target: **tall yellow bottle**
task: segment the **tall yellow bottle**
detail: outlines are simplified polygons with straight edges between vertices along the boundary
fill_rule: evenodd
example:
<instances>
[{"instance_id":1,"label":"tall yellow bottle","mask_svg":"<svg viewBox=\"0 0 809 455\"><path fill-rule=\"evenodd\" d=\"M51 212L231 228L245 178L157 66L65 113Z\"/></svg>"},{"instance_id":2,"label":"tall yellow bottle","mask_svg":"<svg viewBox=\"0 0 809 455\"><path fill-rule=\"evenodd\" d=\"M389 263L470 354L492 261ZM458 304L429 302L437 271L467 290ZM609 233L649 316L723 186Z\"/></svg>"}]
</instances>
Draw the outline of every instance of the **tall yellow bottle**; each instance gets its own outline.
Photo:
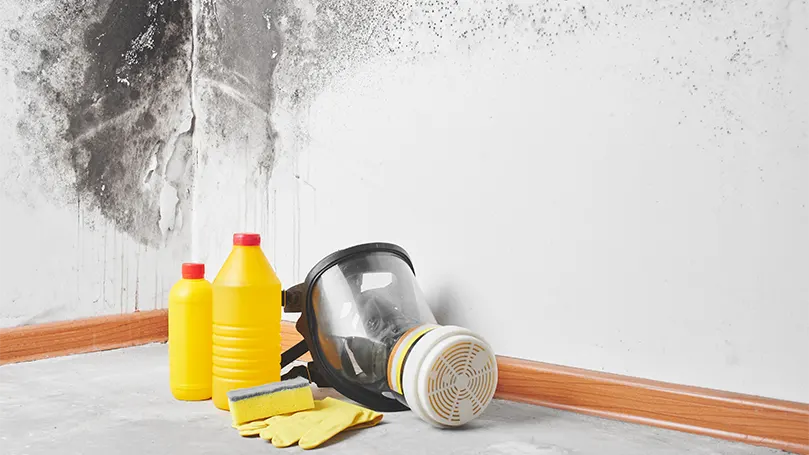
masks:
<instances>
[{"instance_id":1,"label":"tall yellow bottle","mask_svg":"<svg viewBox=\"0 0 809 455\"><path fill-rule=\"evenodd\" d=\"M204 279L204 264L184 263L182 267L182 279L171 288L169 295L169 336L168 340L170 379L170 388L174 397L180 400L206 400L212 397L211 373L212 369L211 354L212 287L210 283Z\"/></svg>"},{"instance_id":2,"label":"tall yellow bottle","mask_svg":"<svg viewBox=\"0 0 809 455\"><path fill-rule=\"evenodd\" d=\"M212 393L214 405L221 409L228 410L227 391L238 388L251 387L280 380L280 358L281 284L269 262L261 250L259 234L234 234L232 251L213 282L213 370Z\"/></svg>"}]
</instances>

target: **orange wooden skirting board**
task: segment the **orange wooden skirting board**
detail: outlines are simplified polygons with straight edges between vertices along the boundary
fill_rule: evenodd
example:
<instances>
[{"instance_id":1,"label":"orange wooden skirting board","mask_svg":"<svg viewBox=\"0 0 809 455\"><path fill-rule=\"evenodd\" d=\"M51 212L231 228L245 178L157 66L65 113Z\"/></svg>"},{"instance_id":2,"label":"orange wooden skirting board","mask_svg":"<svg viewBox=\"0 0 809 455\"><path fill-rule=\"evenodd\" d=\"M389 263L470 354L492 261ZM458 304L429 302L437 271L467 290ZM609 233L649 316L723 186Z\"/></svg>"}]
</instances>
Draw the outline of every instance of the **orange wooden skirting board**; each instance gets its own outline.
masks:
<instances>
[{"instance_id":1,"label":"orange wooden skirting board","mask_svg":"<svg viewBox=\"0 0 809 455\"><path fill-rule=\"evenodd\" d=\"M282 350L288 349L303 339L301 335L297 331L293 322L282 321L281 330L281 338ZM300 358L300 360L307 361L312 361L311 357L308 353Z\"/></svg>"},{"instance_id":2,"label":"orange wooden skirting board","mask_svg":"<svg viewBox=\"0 0 809 455\"><path fill-rule=\"evenodd\" d=\"M661 427L802 453L809 454L809 404L805 404L667 383L499 356L498 360L499 378L496 397L504 399L534 404L609 418Z\"/></svg>"},{"instance_id":3,"label":"orange wooden skirting board","mask_svg":"<svg viewBox=\"0 0 809 455\"><path fill-rule=\"evenodd\" d=\"M809 404L798 403L673 384L498 356L499 379L496 397L503 399L534 404L614 419L672 429L809 454ZM51 323L0 330L0 364L26 361L56 356L119 348L155 342L165 342L167 338L167 314L164 309L124 315L92 318L75 321ZM283 349L289 348L302 339L291 322L283 322L281 331Z\"/></svg>"},{"instance_id":4,"label":"orange wooden skirting board","mask_svg":"<svg viewBox=\"0 0 809 455\"><path fill-rule=\"evenodd\" d=\"M35 360L44 358L106 350L158 342L163 342L167 340L168 323L166 310L153 310L120 315L96 317L71 321L48 323L4 329L0 329L0 364Z\"/></svg>"}]
</instances>

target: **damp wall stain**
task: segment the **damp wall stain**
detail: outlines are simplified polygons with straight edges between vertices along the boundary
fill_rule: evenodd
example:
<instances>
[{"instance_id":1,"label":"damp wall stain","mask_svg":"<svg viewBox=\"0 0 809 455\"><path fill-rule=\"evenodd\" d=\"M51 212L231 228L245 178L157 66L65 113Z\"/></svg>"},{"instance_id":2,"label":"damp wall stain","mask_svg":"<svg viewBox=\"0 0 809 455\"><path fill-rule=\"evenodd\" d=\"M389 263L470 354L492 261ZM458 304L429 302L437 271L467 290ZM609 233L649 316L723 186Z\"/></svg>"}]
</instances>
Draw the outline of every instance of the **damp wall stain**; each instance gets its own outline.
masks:
<instances>
[{"instance_id":1,"label":"damp wall stain","mask_svg":"<svg viewBox=\"0 0 809 455\"><path fill-rule=\"evenodd\" d=\"M145 245L162 246L177 226L178 212L189 209L193 167L183 136L193 133L194 117L190 104L191 44L191 0L100 0L48 2L21 13L17 19L21 25L8 34L14 43L2 44L16 70L15 81L20 107L16 128L21 147L17 154L33 156L31 169L20 169L22 175L29 173L40 177L43 194L58 204L75 204L81 210L97 210L118 229ZM171 158L185 160L184 174L169 178L165 170Z\"/></svg>"},{"instance_id":2,"label":"damp wall stain","mask_svg":"<svg viewBox=\"0 0 809 455\"><path fill-rule=\"evenodd\" d=\"M749 48L765 40L778 47L785 47L780 32L788 25L792 1L782 0L776 8L761 8L728 0L697 0L658 3L632 1L610 2L543 0L528 2L501 2L494 0L463 2L455 0L332 0L324 1L302 0L282 0L273 11L274 19L281 27L286 48L282 64L283 73L295 74L287 82L297 81L300 88L278 84L278 89L298 92L294 97L301 98L307 87L317 90L338 74L368 61L392 55L403 55L416 59L435 54L493 48L504 50L546 50L548 55L554 55L562 45L575 46L578 42L570 38L605 35L632 36L630 26L649 20L660 24L660 33L675 39L682 28L695 23L717 31L716 39L730 41L732 49L725 59L740 67L755 64ZM735 21L738 27L728 28Z\"/></svg>"},{"instance_id":3,"label":"damp wall stain","mask_svg":"<svg viewBox=\"0 0 809 455\"><path fill-rule=\"evenodd\" d=\"M280 123L296 126L295 116L306 116L308 107L325 88L367 71L367 66L421 62L480 52L547 61L559 57L567 64L575 64L576 49L589 43L615 38L625 41L627 54L651 37L664 42L655 53L633 68L619 68L637 84L676 84L686 87L689 96L706 97L704 117L714 119L715 137L742 132L745 124L726 89L728 83L749 79L753 84L757 73L795 52L785 44L795 14L807 9L807 0L780 0L768 5L721 0L692 0L680 2L652 2L630 1L609 2L546 0L527 2L484 0L469 2L453 0L281 0L271 12L273 21L280 27L284 50L274 76L276 114ZM772 80L763 87L763 95L782 103L787 96L780 80ZM281 132L306 138L304 130Z\"/></svg>"},{"instance_id":4,"label":"damp wall stain","mask_svg":"<svg viewBox=\"0 0 809 455\"><path fill-rule=\"evenodd\" d=\"M279 58L283 51L280 30L273 18L278 1L200 0L194 3L193 101L196 118L193 140L198 156L194 189L194 223L205 231L193 237L193 249L200 260L218 264L228 253L227 244L215 239L227 238L235 231L245 229L267 232L274 229L269 223L270 201L268 197L269 182L276 164L277 126L271 117L275 104L275 75Z\"/></svg>"},{"instance_id":5,"label":"damp wall stain","mask_svg":"<svg viewBox=\"0 0 809 455\"><path fill-rule=\"evenodd\" d=\"M237 0L201 0L196 3L194 70L195 100L200 114L200 140L208 150L203 159L214 156L228 160L244 155L253 169L252 178L260 179L269 175L274 161L275 132L269 115L273 102L273 77L282 49L280 30L273 20L278 2L241 1Z\"/></svg>"}]
</instances>

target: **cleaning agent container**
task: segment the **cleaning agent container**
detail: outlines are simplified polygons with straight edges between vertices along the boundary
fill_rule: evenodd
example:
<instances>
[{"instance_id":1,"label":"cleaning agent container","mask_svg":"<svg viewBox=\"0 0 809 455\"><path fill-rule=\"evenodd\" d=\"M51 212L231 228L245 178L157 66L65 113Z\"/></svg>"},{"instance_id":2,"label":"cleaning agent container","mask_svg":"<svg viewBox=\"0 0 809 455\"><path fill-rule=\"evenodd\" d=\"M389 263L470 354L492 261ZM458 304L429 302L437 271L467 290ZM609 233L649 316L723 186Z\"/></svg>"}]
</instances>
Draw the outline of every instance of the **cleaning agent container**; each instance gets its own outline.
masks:
<instances>
[{"instance_id":1,"label":"cleaning agent container","mask_svg":"<svg viewBox=\"0 0 809 455\"><path fill-rule=\"evenodd\" d=\"M234 389L252 387L280 380L281 348L280 343L281 299L281 284L269 262L260 248L260 234L238 233L233 235L233 248L213 283L213 367L212 394L214 403L219 409L228 410L227 391Z\"/></svg>"},{"instance_id":2,"label":"cleaning agent container","mask_svg":"<svg viewBox=\"0 0 809 455\"><path fill-rule=\"evenodd\" d=\"M212 310L212 286L204 277L204 264L194 263L183 263L182 268L182 279L171 288L169 295L169 336L168 340L170 379L170 388L174 397L180 400L206 400L211 398L212 392L211 338Z\"/></svg>"}]
</instances>

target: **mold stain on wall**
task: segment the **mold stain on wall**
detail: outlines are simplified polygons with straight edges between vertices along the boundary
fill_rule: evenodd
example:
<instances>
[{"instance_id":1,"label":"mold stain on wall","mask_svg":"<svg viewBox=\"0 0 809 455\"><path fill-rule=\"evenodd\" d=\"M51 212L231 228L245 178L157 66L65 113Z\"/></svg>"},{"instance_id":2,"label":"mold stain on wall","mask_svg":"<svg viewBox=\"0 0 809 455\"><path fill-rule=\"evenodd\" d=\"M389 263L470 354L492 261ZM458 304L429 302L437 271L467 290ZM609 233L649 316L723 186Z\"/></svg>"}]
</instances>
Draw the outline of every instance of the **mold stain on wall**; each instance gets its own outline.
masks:
<instances>
[{"instance_id":1,"label":"mold stain on wall","mask_svg":"<svg viewBox=\"0 0 809 455\"><path fill-rule=\"evenodd\" d=\"M547 49L550 55L569 37L595 35L632 36L631 24L652 19L662 30L675 38L679 29L698 22L708 26L720 23L724 17L726 25L736 22L747 32L745 39L741 41L741 30L723 29L736 44L750 45L752 39L769 39L778 22L788 22L791 1L780 1L784 17L772 17L751 4L746 6L727 0L672 2L657 3L629 1L607 3L578 0L570 2L555 0L542 0L530 2L500 2L492 0L469 2L454 0L369 0L359 1L333 0L320 2L309 0L287 0L279 2L276 13L288 44L284 65L301 77L301 82L324 79L324 71L333 74L369 59L392 54L408 54L412 57L427 55L449 50L471 50L495 46L502 50ZM750 60L743 50L734 52L732 61ZM776 44L780 38L772 37Z\"/></svg>"},{"instance_id":2,"label":"mold stain on wall","mask_svg":"<svg viewBox=\"0 0 809 455\"><path fill-rule=\"evenodd\" d=\"M339 83L342 77L350 78L374 65L403 65L451 56L457 57L483 51L500 58L521 58L537 60L566 69L573 68L577 48L599 42L620 40L624 45L616 57L632 56L636 61L613 70L625 73L624 77L642 85L662 84L686 87L686 96L705 97L704 111L693 116L711 119L717 137L742 131L744 122L726 93L729 81L755 80L757 69L779 65L780 59L791 52L783 43L798 3L805 12L806 0L779 0L771 6L720 0L691 0L683 2L649 2L631 1L609 2L543 0L527 2L484 0L474 2L454 0L328 0L282 0L272 13L282 32L284 53L275 75L276 115L283 117L305 116L307 107L325 87ZM785 95L778 81L772 81L765 89L770 100L782 99ZM650 36L664 43L654 52L641 55L639 50ZM306 139L306 132L302 129L292 134ZM284 118L283 123L295 125L301 122Z\"/></svg>"},{"instance_id":3,"label":"mold stain on wall","mask_svg":"<svg viewBox=\"0 0 809 455\"><path fill-rule=\"evenodd\" d=\"M252 180L265 182L273 169L275 132L269 118L274 96L273 89L273 77L282 49L280 31L273 19L279 1L266 2L222 0L201 0L196 2L194 70L194 96L200 112L200 138L211 153L223 155L219 159L233 160L237 155L246 154L248 163L255 164ZM201 159L208 160L210 153L204 153Z\"/></svg>"},{"instance_id":4,"label":"mold stain on wall","mask_svg":"<svg viewBox=\"0 0 809 455\"><path fill-rule=\"evenodd\" d=\"M144 245L162 245L171 231L181 228L182 212L191 191L193 163L189 137L194 125L190 102L191 0L153 0L67 1L44 3L21 13L13 33L14 45L4 49L18 69L15 80L22 108L18 114L17 133L22 148L16 153L33 156L32 173L38 176L46 198L61 204L76 204L82 210L96 210L118 229Z\"/></svg>"}]
</instances>

